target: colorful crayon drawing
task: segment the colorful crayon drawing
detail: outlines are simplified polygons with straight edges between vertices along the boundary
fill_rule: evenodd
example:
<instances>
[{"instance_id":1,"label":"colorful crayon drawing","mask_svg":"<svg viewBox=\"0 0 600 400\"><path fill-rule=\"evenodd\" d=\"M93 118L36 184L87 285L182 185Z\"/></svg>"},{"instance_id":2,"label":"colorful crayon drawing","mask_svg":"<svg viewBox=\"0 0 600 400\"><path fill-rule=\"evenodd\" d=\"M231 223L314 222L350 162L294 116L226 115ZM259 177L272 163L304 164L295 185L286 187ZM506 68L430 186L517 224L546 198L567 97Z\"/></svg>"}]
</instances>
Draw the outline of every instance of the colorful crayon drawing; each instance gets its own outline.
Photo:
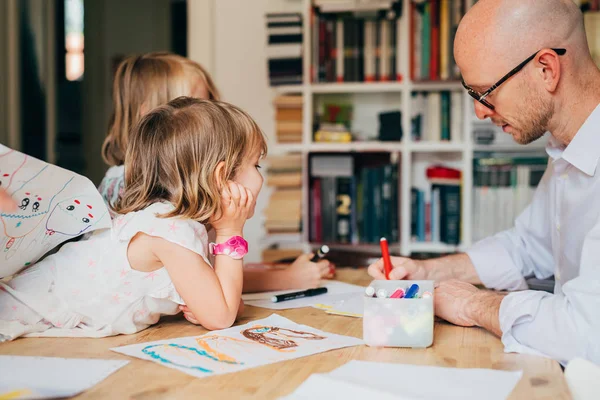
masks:
<instances>
[{"instance_id":1,"label":"colorful crayon drawing","mask_svg":"<svg viewBox=\"0 0 600 400\"><path fill-rule=\"evenodd\" d=\"M311 355L340 348L363 344L361 339L326 333L307 326L300 325L278 315L274 314L265 319L196 337L188 337L156 342L138 344L111 349L123 354L148 360L170 368L173 368L197 377L202 377L234 372L250 368Z\"/></svg>"},{"instance_id":2,"label":"colorful crayon drawing","mask_svg":"<svg viewBox=\"0 0 600 400\"><path fill-rule=\"evenodd\" d=\"M0 145L0 187L11 195L17 203L17 209L13 212L0 213L0 277L11 275L33 263L57 245L69 239L94 230L110 227L110 220L107 209L100 195L91 181L77 174L49 164Z\"/></svg>"},{"instance_id":3,"label":"colorful crayon drawing","mask_svg":"<svg viewBox=\"0 0 600 400\"><path fill-rule=\"evenodd\" d=\"M299 346L295 341L289 338L297 338L307 340L322 340L327 338L313 333L292 330L278 327L260 326L256 326L242 331L242 335L247 338L276 350L283 351Z\"/></svg>"}]
</instances>

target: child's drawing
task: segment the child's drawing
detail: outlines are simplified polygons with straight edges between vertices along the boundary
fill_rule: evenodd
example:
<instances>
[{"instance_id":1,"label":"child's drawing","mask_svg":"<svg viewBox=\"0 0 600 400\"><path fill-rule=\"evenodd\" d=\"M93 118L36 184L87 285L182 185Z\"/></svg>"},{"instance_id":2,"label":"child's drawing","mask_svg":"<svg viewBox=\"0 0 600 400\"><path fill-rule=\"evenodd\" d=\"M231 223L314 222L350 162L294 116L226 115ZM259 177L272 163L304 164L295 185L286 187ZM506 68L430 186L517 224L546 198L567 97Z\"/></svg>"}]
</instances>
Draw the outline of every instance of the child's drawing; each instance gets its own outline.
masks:
<instances>
[{"instance_id":1,"label":"child's drawing","mask_svg":"<svg viewBox=\"0 0 600 400\"><path fill-rule=\"evenodd\" d=\"M290 330L277 327L255 326L242 332L243 336L258 343L265 345L276 350L284 350L293 348L299 345L293 340L290 338L297 338L307 340L322 340L326 337L317 335L313 333Z\"/></svg>"},{"instance_id":2,"label":"child's drawing","mask_svg":"<svg viewBox=\"0 0 600 400\"><path fill-rule=\"evenodd\" d=\"M95 187L88 179L71 172L28 156L0 145L0 188L7 191L17 203L17 209L12 212L0 212L0 277L13 274L36 261L51 249L66 240L95 229L110 227L110 219L105 217L108 211Z\"/></svg>"},{"instance_id":3,"label":"child's drawing","mask_svg":"<svg viewBox=\"0 0 600 400\"><path fill-rule=\"evenodd\" d=\"M310 327L297 324L278 315L274 314L265 319L196 337L188 337L121 347L111 350L124 354L156 362L198 377L202 377L238 371L267 364L298 358L330 350L363 344L362 340L356 338L326 333Z\"/></svg>"}]
</instances>

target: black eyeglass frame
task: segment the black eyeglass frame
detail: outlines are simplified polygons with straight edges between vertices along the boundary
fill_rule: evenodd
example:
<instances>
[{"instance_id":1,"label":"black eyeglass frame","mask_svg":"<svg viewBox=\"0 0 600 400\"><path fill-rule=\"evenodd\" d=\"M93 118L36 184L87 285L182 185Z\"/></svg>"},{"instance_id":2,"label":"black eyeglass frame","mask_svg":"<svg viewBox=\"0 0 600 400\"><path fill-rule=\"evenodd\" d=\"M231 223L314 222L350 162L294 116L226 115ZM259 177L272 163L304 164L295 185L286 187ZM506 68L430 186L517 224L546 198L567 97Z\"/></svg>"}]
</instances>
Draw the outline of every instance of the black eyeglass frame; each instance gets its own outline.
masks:
<instances>
[{"instance_id":1,"label":"black eyeglass frame","mask_svg":"<svg viewBox=\"0 0 600 400\"><path fill-rule=\"evenodd\" d=\"M487 96L488 96L503 83L523 69L529 62L533 60L542 49L540 49L517 66L504 76L487 90L483 93L480 93L469 86L461 79L463 86L471 97L486 107L491 110L495 109L494 105L485 100ZM567 50L563 48L550 48L560 56L564 55Z\"/></svg>"}]
</instances>

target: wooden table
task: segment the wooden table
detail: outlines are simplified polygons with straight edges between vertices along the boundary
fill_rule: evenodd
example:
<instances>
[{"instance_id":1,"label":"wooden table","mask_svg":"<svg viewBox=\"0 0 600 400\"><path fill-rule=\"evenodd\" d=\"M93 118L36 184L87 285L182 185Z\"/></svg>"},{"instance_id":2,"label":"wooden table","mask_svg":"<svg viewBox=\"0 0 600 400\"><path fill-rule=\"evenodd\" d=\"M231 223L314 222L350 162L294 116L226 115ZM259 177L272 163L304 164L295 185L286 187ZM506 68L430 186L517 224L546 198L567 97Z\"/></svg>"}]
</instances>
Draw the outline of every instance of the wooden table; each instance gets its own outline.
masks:
<instances>
[{"instance_id":1,"label":"wooden table","mask_svg":"<svg viewBox=\"0 0 600 400\"><path fill-rule=\"evenodd\" d=\"M571 399L560 365L554 361L536 356L503 353L503 346L498 338L480 328L461 328L442 322L436 322L433 346L427 349L370 348L366 345L336 350L307 357L269 365L232 374L200 379L151 362L129 357L110 351L109 348L149 341L204 334L205 330L191 324L178 316L165 319L159 324L137 334L98 339L60 338L27 338L0 344L0 354L51 356L83 358L128 359L130 363L90 390L76 397L82 399L167 399L182 398L223 399L274 399L290 393L312 374L328 372L351 360L361 360L463 368L487 368L503 370L524 370L524 375L511 395L510 399ZM329 315L319 309L303 308L278 312L283 316L298 323L308 325L324 331L362 338L362 319ZM370 280L364 270L338 269L338 279L351 283L366 285ZM246 307L243 318L235 324L244 324L250 321L268 317L274 310Z\"/></svg>"}]
</instances>

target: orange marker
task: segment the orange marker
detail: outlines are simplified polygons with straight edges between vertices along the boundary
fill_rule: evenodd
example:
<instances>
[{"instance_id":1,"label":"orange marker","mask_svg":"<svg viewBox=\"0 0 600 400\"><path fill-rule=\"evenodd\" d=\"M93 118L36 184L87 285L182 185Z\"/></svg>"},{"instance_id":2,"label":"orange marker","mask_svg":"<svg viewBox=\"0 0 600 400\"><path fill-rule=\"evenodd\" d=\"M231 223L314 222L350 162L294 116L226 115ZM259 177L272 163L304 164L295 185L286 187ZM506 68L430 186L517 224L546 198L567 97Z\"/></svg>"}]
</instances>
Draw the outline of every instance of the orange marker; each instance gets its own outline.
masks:
<instances>
[{"instance_id":1,"label":"orange marker","mask_svg":"<svg viewBox=\"0 0 600 400\"><path fill-rule=\"evenodd\" d=\"M382 253L382 259L383 257L385 276L388 281L389 279L389 275L392 269L391 261L389 253L388 244L387 239L383 237L380 240L380 245Z\"/></svg>"}]
</instances>

